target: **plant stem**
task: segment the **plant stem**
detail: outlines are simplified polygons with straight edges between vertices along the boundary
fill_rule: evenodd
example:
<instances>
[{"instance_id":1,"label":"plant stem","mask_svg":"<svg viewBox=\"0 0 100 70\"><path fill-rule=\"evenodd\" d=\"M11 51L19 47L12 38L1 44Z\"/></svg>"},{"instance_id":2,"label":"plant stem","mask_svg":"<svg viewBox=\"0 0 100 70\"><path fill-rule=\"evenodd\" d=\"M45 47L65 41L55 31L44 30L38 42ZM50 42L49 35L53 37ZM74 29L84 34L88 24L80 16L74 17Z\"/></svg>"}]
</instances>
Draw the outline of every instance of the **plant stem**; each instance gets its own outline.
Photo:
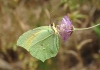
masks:
<instances>
[{"instance_id":1,"label":"plant stem","mask_svg":"<svg viewBox=\"0 0 100 70\"><path fill-rule=\"evenodd\" d=\"M72 27L74 28L73 31L80 30L85 30L93 28L100 25L100 22L99 24L86 28L76 28Z\"/></svg>"}]
</instances>

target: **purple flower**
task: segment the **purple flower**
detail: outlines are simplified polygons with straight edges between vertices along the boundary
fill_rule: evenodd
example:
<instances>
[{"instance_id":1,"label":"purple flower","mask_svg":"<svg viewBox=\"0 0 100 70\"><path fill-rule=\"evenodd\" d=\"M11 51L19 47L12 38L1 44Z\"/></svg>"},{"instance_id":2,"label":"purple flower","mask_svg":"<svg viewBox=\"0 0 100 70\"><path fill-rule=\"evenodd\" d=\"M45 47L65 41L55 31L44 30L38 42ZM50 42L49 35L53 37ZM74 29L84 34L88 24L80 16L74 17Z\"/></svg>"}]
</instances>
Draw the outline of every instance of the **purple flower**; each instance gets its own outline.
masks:
<instances>
[{"instance_id":1,"label":"purple flower","mask_svg":"<svg viewBox=\"0 0 100 70\"><path fill-rule=\"evenodd\" d=\"M62 22L60 22L60 23L57 27L59 33L62 39L65 41L69 38L72 33L73 27L71 22L67 16L64 16L63 20L62 18Z\"/></svg>"}]
</instances>

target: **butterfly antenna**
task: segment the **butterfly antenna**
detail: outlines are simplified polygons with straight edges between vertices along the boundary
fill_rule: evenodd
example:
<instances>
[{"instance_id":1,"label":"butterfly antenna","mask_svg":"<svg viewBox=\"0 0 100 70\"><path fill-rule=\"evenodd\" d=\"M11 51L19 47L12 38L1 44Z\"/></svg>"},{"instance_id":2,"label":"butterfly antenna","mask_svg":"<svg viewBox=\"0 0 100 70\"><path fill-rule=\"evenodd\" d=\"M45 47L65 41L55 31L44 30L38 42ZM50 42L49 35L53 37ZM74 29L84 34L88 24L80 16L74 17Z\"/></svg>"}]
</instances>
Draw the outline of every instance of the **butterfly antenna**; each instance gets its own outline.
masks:
<instances>
[{"instance_id":1,"label":"butterfly antenna","mask_svg":"<svg viewBox=\"0 0 100 70\"><path fill-rule=\"evenodd\" d=\"M50 14L50 26L53 26L52 20L52 16L53 10Z\"/></svg>"},{"instance_id":2,"label":"butterfly antenna","mask_svg":"<svg viewBox=\"0 0 100 70\"><path fill-rule=\"evenodd\" d=\"M53 26L52 20L51 19L53 11L51 11L50 14L50 19L49 17L50 21L49 27Z\"/></svg>"}]
</instances>

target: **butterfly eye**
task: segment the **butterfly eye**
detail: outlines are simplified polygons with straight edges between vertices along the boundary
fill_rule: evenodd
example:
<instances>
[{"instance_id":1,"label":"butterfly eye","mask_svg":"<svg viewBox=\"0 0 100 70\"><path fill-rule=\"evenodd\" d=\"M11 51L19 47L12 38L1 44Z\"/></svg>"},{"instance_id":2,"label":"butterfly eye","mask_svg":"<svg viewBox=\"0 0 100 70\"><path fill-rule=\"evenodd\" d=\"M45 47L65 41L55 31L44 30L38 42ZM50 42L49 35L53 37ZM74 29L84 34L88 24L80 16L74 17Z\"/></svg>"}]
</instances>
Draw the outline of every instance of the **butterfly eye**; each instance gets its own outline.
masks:
<instances>
[{"instance_id":1,"label":"butterfly eye","mask_svg":"<svg viewBox=\"0 0 100 70\"><path fill-rule=\"evenodd\" d=\"M50 23L50 26L53 26L53 23Z\"/></svg>"}]
</instances>

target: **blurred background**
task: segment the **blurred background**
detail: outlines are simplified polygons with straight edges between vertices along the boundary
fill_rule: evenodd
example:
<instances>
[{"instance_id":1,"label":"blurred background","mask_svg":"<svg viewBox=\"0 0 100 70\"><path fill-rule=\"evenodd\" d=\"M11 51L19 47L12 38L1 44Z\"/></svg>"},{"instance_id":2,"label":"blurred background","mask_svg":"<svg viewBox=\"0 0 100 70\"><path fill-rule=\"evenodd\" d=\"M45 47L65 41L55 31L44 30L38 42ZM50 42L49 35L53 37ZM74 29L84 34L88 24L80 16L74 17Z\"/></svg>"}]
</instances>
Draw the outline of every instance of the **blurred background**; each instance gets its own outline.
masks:
<instances>
[{"instance_id":1,"label":"blurred background","mask_svg":"<svg viewBox=\"0 0 100 70\"><path fill-rule=\"evenodd\" d=\"M63 16L68 15L72 22L74 26L74 27L81 28L92 26L97 24L100 23L100 0L0 0L0 70L100 70L100 26L98 26L95 28L87 30L79 31L75 31L67 41L63 43L62 41L58 54L57 55L57 56L47 60L44 63L36 59L29 54L25 49L15 45L20 35L25 32L31 29L33 29L40 26L47 26L54 21L56 25L63 17Z\"/></svg>"}]
</instances>

